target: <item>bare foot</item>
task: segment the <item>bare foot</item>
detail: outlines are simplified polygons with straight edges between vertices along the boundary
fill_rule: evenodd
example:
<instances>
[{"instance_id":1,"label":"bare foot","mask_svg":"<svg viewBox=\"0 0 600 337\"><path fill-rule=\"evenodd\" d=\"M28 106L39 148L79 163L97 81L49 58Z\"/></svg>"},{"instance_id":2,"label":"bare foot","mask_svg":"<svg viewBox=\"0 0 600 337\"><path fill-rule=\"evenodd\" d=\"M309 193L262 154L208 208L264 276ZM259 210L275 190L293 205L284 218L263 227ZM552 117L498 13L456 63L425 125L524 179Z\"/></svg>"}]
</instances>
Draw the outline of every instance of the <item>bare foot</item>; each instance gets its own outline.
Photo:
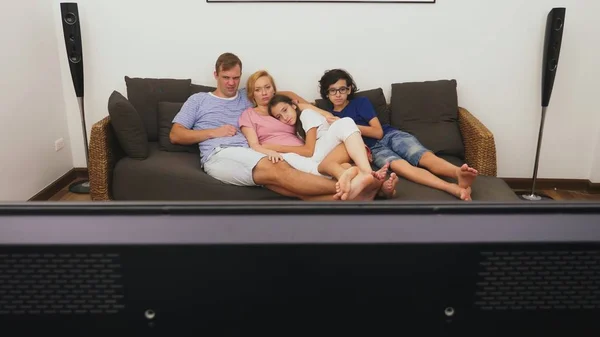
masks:
<instances>
[{"instance_id":1,"label":"bare foot","mask_svg":"<svg viewBox=\"0 0 600 337\"><path fill-rule=\"evenodd\" d=\"M460 187L465 189L471 186L471 185L475 179L478 173L478 171L470 167L466 164L464 164L458 169L457 176L458 184Z\"/></svg>"},{"instance_id":2,"label":"bare foot","mask_svg":"<svg viewBox=\"0 0 600 337\"><path fill-rule=\"evenodd\" d=\"M351 191L351 183L352 179L356 177L360 172L358 167L355 166L348 169L340 176L336 185L336 194L340 194L340 198L345 201L344 196L347 198Z\"/></svg>"},{"instance_id":3,"label":"bare foot","mask_svg":"<svg viewBox=\"0 0 600 337\"><path fill-rule=\"evenodd\" d=\"M398 181L398 178L395 173L391 173L390 177L383 183L380 190L383 196L389 199L393 198L396 194L396 185Z\"/></svg>"},{"instance_id":4,"label":"bare foot","mask_svg":"<svg viewBox=\"0 0 600 337\"><path fill-rule=\"evenodd\" d=\"M347 194L347 199L342 198L342 200L354 200L358 198L361 194L361 192L374 182L381 184L381 182L376 179L371 175L360 172L357 176L352 179L351 184L351 192Z\"/></svg>"},{"instance_id":5,"label":"bare foot","mask_svg":"<svg viewBox=\"0 0 600 337\"><path fill-rule=\"evenodd\" d=\"M471 187L466 187L468 188L460 188L458 197L462 200L465 201L472 201L471 194Z\"/></svg>"},{"instance_id":6,"label":"bare foot","mask_svg":"<svg viewBox=\"0 0 600 337\"><path fill-rule=\"evenodd\" d=\"M380 190L381 190L383 182L377 179L372 179L372 180L362 191L354 200L367 201L372 201Z\"/></svg>"},{"instance_id":7,"label":"bare foot","mask_svg":"<svg viewBox=\"0 0 600 337\"><path fill-rule=\"evenodd\" d=\"M389 163L386 163L384 166L377 171L372 171L372 175L377 179L381 181L384 181L387 175L387 172L389 168Z\"/></svg>"}]
</instances>

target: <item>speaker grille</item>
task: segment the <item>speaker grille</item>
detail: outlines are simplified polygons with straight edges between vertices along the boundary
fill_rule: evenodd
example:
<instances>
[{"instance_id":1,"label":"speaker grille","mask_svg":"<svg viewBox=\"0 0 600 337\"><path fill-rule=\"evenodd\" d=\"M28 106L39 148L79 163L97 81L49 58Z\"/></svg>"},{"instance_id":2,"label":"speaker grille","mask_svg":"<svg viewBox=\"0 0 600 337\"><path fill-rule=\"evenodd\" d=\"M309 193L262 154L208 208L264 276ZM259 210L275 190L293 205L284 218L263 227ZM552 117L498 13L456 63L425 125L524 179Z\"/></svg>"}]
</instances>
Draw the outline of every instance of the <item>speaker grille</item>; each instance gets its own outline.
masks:
<instances>
[{"instance_id":1,"label":"speaker grille","mask_svg":"<svg viewBox=\"0 0 600 337\"><path fill-rule=\"evenodd\" d=\"M482 252L479 270L477 276L476 299L475 304L478 309L485 310L579 310L600 309L600 251L524 251L505 252Z\"/></svg>"},{"instance_id":2,"label":"speaker grille","mask_svg":"<svg viewBox=\"0 0 600 337\"><path fill-rule=\"evenodd\" d=\"M118 254L0 254L0 315L81 314L115 314L123 310L124 290L120 258Z\"/></svg>"}]
</instances>

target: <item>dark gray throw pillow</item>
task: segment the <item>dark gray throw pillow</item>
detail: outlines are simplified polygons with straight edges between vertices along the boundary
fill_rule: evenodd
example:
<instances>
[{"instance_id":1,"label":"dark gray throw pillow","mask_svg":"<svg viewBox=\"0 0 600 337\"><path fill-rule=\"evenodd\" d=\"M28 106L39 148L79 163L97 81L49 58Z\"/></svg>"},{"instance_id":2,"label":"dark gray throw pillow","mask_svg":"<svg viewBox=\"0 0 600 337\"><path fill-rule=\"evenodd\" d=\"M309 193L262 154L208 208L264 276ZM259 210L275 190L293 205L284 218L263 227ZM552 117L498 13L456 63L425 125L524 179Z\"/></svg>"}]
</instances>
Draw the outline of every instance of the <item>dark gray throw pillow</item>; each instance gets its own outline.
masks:
<instances>
[{"instance_id":1,"label":"dark gray throw pillow","mask_svg":"<svg viewBox=\"0 0 600 337\"><path fill-rule=\"evenodd\" d=\"M363 91L359 91L355 93L355 97L365 97L369 99L375 110L378 118L381 124L389 124L390 122L389 111L386 99L384 94L382 88L376 88ZM315 102L316 106L322 109L329 111L331 108L331 103L329 100L317 99Z\"/></svg>"},{"instance_id":2,"label":"dark gray throw pillow","mask_svg":"<svg viewBox=\"0 0 600 337\"><path fill-rule=\"evenodd\" d=\"M136 109L142 118L146 127L149 141L157 141L158 126L157 125L157 116L158 102L164 101L173 102L185 102L190 95L190 91L191 79L134 78L125 76L125 80L127 88L127 95L130 102Z\"/></svg>"},{"instance_id":3,"label":"dark gray throw pillow","mask_svg":"<svg viewBox=\"0 0 600 337\"><path fill-rule=\"evenodd\" d=\"M108 110L111 121L111 126L119 142L121 147L129 157L136 159L146 159L148 156L148 136L142 119L132 104L122 94L117 91L113 91L108 100Z\"/></svg>"},{"instance_id":4,"label":"dark gray throw pillow","mask_svg":"<svg viewBox=\"0 0 600 337\"><path fill-rule=\"evenodd\" d=\"M184 103L176 102L158 102L158 137L159 149L163 151L174 152L182 152L199 153L199 147L197 144L191 145L184 145L172 144L169 137L172 126L172 122L174 118L181 109Z\"/></svg>"},{"instance_id":5,"label":"dark gray throw pillow","mask_svg":"<svg viewBox=\"0 0 600 337\"><path fill-rule=\"evenodd\" d=\"M464 146L458 122L457 81L453 80L444 80L417 82L397 83L392 84L391 111L390 120L393 127L412 134L427 148L440 155L452 155L464 160Z\"/></svg>"}]
</instances>

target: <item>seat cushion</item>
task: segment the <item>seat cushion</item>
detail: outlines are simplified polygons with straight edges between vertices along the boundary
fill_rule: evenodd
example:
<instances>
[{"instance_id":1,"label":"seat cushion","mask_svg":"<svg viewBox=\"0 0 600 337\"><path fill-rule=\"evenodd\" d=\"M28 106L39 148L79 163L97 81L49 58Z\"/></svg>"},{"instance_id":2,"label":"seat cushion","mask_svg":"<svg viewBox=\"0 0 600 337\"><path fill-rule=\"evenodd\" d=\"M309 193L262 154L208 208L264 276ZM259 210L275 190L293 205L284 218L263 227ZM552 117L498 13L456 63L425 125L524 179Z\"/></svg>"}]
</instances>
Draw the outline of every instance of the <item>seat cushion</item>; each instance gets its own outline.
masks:
<instances>
[{"instance_id":1,"label":"seat cushion","mask_svg":"<svg viewBox=\"0 0 600 337\"><path fill-rule=\"evenodd\" d=\"M460 158L464 158L464 146L458 123L457 80L439 80L435 81L396 83L392 84L391 110L390 117L391 125L396 128L413 134L423 145L438 155L450 155Z\"/></svg>"},{"instance_id":2,"label":"seat cushion","mask_svg":"<svg viewBox=\"0 0 600 337\"><path fill-rule=\"evenodd\" d=\"M137 159L145 159L148 155L148 138L144 123L141 117L131 103L119 91L113 91L108 100L108 112L111 119L111 126L121 147L130 158Z\"/></svg>"},{"instance_id":3,"label":"seat cushion","mask_svg":"<svg viewBox=\"0 0 600 337\"><path fill-rule=\"evenodd\" d=\"M191 79L171 79L149 78L131 78L125 75L125 80L127 88L127 95L129 100L136 109L144 121L149 141L157 141L158 137L157 114L158 106L158 102L164 101L173 102L185 102L190 95L190 91Z\"/></svg>"},{"instance_id":4,"label":"seat cushion","mask_svg":"<svg viewBox=\"0 0 600 337\"><path fill-rule=\"evenodd\" d=\"M471 187L472 191L471 198L476 201L520 202L519 198L504 180L496 177L486 176L478 176L473 183ZM458 199L446 192L439 190L413 182L399 176L399 181L396 187L396 195L395 200L418 201L430 201L434 202L441 201L457 201ZM457 157L444 155L439 157L457 166L463 165L464 161ZM448 177L441 177L441 179L455 184L456 180Z\"/></svg>"},{"instance_id":5,"label":"seat cushion","mask_svg":"<svg viewBox=\"0 0 600 337\"><path fill-rule=\"evenodd\" d=\"M183 152L174 152L160 151L157 142L150 142L149 147L149 154L147 159L141 161L125 157L118 161L114 169L112 182L113 198L117 200L123 200L136 201L141 200L182 201L189 200L210 201L227 200L231 201L240 200L291 200L262 187L242 187L225 184L207 175L200 167L200 158L198 154Z\"/></svg>"}]
</instances>

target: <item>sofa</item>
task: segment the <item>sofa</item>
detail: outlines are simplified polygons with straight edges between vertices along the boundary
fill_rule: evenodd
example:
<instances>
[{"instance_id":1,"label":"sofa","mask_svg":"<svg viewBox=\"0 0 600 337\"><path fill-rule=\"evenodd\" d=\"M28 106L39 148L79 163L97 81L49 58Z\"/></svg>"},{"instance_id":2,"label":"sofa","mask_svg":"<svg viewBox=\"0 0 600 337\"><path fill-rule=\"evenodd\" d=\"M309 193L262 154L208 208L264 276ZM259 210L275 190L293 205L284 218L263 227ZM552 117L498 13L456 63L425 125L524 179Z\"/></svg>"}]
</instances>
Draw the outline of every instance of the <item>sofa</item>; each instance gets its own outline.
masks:
<instances>
[{"instance_id":1,"label":"sofa","mask_svg":"<svg viewBox=\"0 0 600 337\"><path fill-rule=\"evenodd\" d=\"M108 116L97 122L91 128L89 147L89 169L90 192L92 200L145 201L247 201L292 200L262 187L243 187L224 184L203 172L200 165L200 153L197 145L187 146L171 144L169 140L171 121L188 97L197 93L213 91L214 87L195 84L189 79L147 78L134 78L125 76L127 97L115 90L108 99ZM472 197L474 201L514 202L520 199L503 180L496 177L496 149L493 135L468 109L458 106L456 79L392 84L390 102L386 98L382 88L359 90L356 95L366 97L372 102L381 121L413 134L427 147L443 158L456 165L467 163L481 173L472 186ZM394 201L426 201L430 202L453 201L458 199L446 193L400 178L396 188L397 192ZM316 98L312 103L324 108L328 102Z\"/></svg>"}]
</instances>

